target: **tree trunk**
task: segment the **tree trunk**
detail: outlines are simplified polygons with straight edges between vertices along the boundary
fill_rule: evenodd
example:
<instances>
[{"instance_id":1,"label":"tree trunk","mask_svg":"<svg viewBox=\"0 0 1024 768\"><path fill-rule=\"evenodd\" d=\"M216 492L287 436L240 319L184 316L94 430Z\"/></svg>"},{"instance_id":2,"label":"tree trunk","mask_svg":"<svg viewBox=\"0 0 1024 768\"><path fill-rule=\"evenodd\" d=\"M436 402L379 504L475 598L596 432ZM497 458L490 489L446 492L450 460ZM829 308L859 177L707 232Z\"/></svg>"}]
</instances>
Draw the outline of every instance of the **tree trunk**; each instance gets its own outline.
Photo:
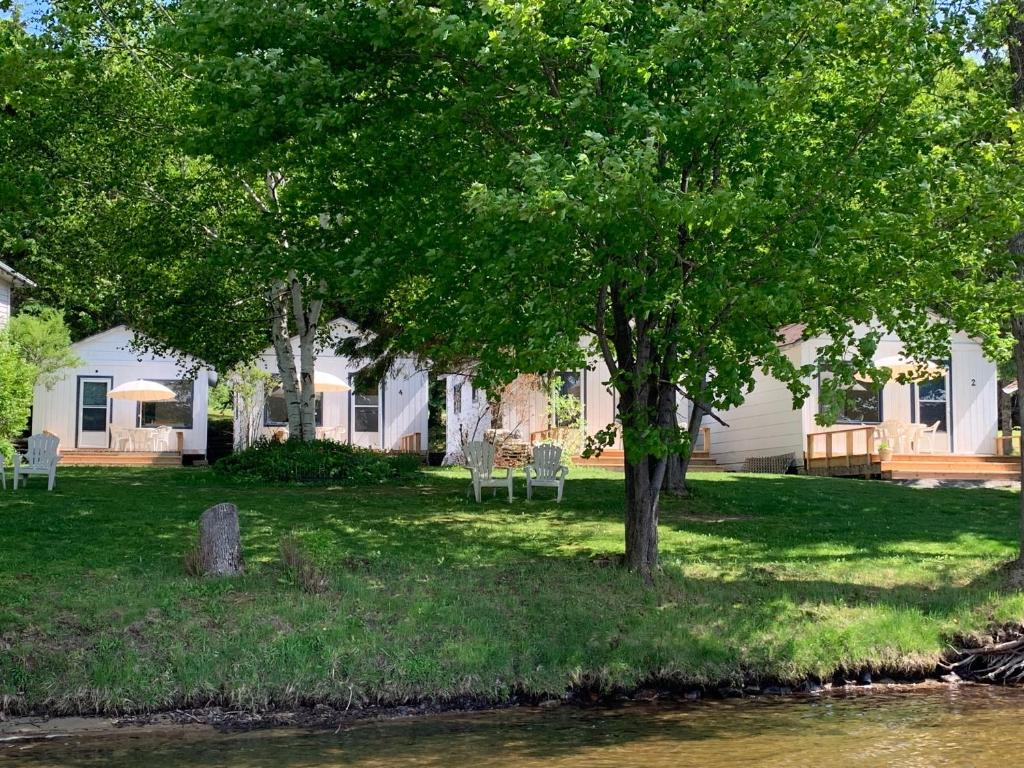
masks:
<instances>
[{"instance_id":1,"label":"tree trunk","mask_svg":"<svg viewBox=\"0 0 1024 768\"><path fill-rule=\"evenodd\" d=\"M271 330L281 385L286 404L288 418L289 438L310 441L316 439L315 345L322 309L325 286L321 281L319 296L307 305L303 298L303 285L295 271L288 274L288 283L279 283L268 293L271 315ZM291 341L290 326L298 338L299 348L299 365L297 369Z\"/></svg>"},{"instance_id":2,"label":"tree trunk","mask_svg":"<svg viewBox=\"0 0 1024 768\"><path fill-rule=\"evenodd\" d=\"M272 338L281 386L286 405L290 438L299 438L302 434L302 422L298 391L299 389L294 356L291 344L288 323L288 304L286 287L279 283L267 293L270 310Z\"/></svg>"},{"instance_id":3,"label":"tree trunk","mask_svg":"<svg viewBox=\"0 0 1024 768\"><path fill-rule=\"evenodd\" d=\"M326 286L321 282L319 296L309 303L308 309L304 301L302 285L295 271L289 273L292 319L299 339L300 375L297 397L300 425L299 438L308 441L316 439L315 411L316 407L315 378L315 352L314 348L323 301L322 296Z\"/></svg>"},{"instance_id":4,"label":"tree trunk","mask_svg":"<svg viewBox=\"0 0 1024 768\"><path fill-rule=\"evenodd\" d=\"M242 573L243 565L238 510L234 504L222 503L208 509L201 515L199 523L199 560L203 574L207 576L230 576Z\"/></svg>"},{"instance_id":5,"label":"tree trunk","mask_svg":"<svg viewBox=\"0 0 1024 768\"><path fill-rule=\"evenodd\" d=\"M627 454L625 470L626 507L625 514L625 562L628 568L639 573L649 582L658 564L658 509L661 484L667 462L665 457L659 459L649 455L631 458Z\"/></svg>"},{"instance_id":6,"label":"tree trunk","mask_svg":"<svg viewBox=\"0 0 1024 768\"><path fill-rule=\"evenodd\" d=\"M625 513L625 563L628 568L640 574L649 584L658 565L658 531L660 494L664 483L668 462L668 455L656 456L647 449L634 445L628 433L624 433L626 508ZM620 417L625 425L632 425L637 432L644 433L652 426L664 429L675 423L674 397L666 391L670 388L659 377L653 376L637 389L628 387L620 402Z\"/></svg>"},{"instance_id":7,"label":"tree trunk","mask_svg":"<svg viewBox=\"0 0 1024 768\"><path fill-rule=\"evenodd\" d=\"M1018 384L1024 381L1024 315L1016 315L1011 318L1011 329L1015 341L1014 348L1014 360ZM1024 572L1024 490L1019 495L1019 548L1017 562L1017 569ZM1020 478L1023 490L1024 488L1024 439L1022 439L1022 449L1020 453ZM1018 418L1021 424L1024 425L1024 397L1018 396Z\"/></svg>"},{"instance_id":8,"label":"tree trunk","mask_svg":"<svg viewBox=\"0 0 1024 768\"><path fill-rule=\"evenodd\" d=\"M672 452L666 458L666 466L662 491L668 494L676 496L687 496L687 490L685 482L685 464L688 460L688 453ZM662 417L664 421L663 428L674 433L675 437L673 444L679 444L678 401L677 393L674 387L664 386L665 391L663 395L667 403L662 404Z\"/></svg>"}]
</instances>

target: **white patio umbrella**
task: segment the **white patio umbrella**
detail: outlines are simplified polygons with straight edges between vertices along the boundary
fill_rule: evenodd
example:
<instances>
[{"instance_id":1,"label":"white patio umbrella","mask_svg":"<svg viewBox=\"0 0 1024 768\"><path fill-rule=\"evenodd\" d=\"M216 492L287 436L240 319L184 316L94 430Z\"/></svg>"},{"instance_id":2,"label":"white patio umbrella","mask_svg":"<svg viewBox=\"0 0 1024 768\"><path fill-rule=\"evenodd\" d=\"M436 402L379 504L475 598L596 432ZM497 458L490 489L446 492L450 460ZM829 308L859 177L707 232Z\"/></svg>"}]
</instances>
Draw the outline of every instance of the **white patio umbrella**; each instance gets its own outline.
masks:
<instances>
[{"instance_id":1,"label":"white patio umbrella","mask_svg":"<svg viewBox=\"0 0 1024 768\"><path fill-rule=\"evenodd\" d=\"M900 356L891 356L878 359L874 363L877 368L887 368L891 370L893 380L904 376L907 381L916 382L925 381L943 376L946 372L946 367L932 361L919 361ZM859 374L855 377L860 381L871 383L873 379L867 374Z\"/></svg>"},{"instance_id":2,"label":"white patio umbrella","mask_svg":"<svg viewBox=\"0 0 1024 768\"><path fill-rule=\"evenodd\" d=\"M316 393L333 392L347 392L351 390L350 386L340 378L334 375L320 371L314 371L314 390Z\"/></svg>"},{"instance_id":3,"label":"white patio umbrella","mask_svg":"<svg viewBox=\"0 0 1024 768\"><path fill-rule=\"evenodd\" d=\"M143 379L138 379L117 386L109 390L107 398L126 400L133 400L145 402L174 400L177 396L174 391L160 383Z\"/></svg>"}]
</instances>

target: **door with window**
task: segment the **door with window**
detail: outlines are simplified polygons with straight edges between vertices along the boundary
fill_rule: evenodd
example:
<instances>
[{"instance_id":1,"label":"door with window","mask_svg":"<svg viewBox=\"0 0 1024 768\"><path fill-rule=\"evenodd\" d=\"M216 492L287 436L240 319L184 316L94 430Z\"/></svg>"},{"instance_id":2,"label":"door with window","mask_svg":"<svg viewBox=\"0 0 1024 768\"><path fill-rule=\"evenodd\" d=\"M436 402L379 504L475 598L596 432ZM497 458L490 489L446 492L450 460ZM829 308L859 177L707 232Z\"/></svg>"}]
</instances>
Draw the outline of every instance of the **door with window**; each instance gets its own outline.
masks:
<instances>
[{"instance_id":1,"label":"door with window","mask_svg":"<svg viewBox=\"0 0 1024 768\"><path fill-rule=\"evenodd\" d=\"M110 402L107 397L111 382L108 378L95 378L83 377L79 379L78 389L77 439L76 448L109 448L109 416Z\"/></svg>"},{"instance_id":2,"label":"door with window","mask_svg":"<svg viewBox=\"0 0 1024 768\"><path fill-rule=\"evenodd\" d=\"M358 377L354 377L352 384L353 388L351 395L352 411L350 415L351 433L351 443L365 447L376 448L382 448L382 406L382 394L380 386L361 384Z\"/></svg>"},{"instance_id":3,"label":"door with window","mask_svg":"<svg viewBox=\"0 0 1024 768\"><path fill-rule=\"evenodd\" d=\"M929 427L937 423L938 427L934 443L934 450L944 450L949 448L948 426L949 422L949 397L948 374L936 378L920 382L915 385L916 391L916 406L915 421Z\"/></svg>"}]
</instances>

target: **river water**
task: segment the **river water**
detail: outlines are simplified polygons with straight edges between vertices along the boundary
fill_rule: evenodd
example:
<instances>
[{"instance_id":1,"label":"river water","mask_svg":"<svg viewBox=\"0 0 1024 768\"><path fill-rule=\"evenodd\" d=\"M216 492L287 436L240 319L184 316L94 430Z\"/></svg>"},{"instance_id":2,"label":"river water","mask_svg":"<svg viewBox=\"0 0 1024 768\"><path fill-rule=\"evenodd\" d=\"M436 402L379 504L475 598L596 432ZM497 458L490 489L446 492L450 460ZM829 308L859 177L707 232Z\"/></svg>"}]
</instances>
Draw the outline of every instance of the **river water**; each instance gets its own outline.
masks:
<instances>
[{"instance_id":1,"label":"river water","mask_svg":"<svg viewBox=\"0 0 1024 768\"><path fill-rule=\"evenodd\" d=\"M754 699L682 704L632 704L614 708L521 709L364 723L335 732L266 731L223 735L190 727L158 734L129 729L102 738L94 736L0 746L0 765L174 768L189 766L236 768L312 768L400 766L507 766L511 768L601 766L658 768L748 766L867 766L1004 768L1018 763L1024 750L1024 690L968 686L963 688L893 693L878 690L795 699Z\"/></svg>"}]
</instances>

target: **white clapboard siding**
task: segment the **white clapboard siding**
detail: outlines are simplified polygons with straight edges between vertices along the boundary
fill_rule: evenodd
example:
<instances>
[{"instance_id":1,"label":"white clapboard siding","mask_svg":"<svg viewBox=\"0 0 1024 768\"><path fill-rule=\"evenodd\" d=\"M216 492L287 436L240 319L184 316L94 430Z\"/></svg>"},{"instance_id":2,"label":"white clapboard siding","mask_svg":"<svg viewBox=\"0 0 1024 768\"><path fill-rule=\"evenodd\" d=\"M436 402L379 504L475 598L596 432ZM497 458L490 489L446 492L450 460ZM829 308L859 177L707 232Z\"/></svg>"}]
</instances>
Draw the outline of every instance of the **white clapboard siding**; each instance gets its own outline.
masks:
<instances>
[{"instance_id":1,"label":"white clapboard siding","mask_svg":"<svg viewBox=\"0 0 1024 768\"><path fill-rule=\"evenodd\" d=\"M998 395L997 372L995 364L985 358L979 345L971 343L955 343L952 348L951 360L952 380L951 390L953 417L954 452L968 454L988 454L994 452L998 420Z\"/></svg>"},{"instance_id":2,"label":"white clapboard siding","mask_svg":"<svg viewBox=\"0 0 1024 768\"><path fill-rule=\"evenodd\" d=\"M0 275L0 328L5 327L9 320L12 310L12 285L11 281Z\"/></svg>"},{"instance_id":3,"label":"white clapboard siding","mask_svg":"<svg viewBox=\"0 0 1024 768\"><path fill-rule=\"evenodd\" d=\"M711 429L711 456L726 469L741 469L745 458L778 455L793 452L798 458L802 456L803 431L801 411L793 407L792 395L783 383L762 371L755 371L755 384L742 404L719 415L728 426L706 416L703 423ZM795 349L787 352L798 365L800 351Z\"/></svg>"},{"instance_id":4,"label":"white clapboard siding","mask_svg":"<svg viewBox=\"0 0 1024 768\"><path fill-rule=\"evenodd\" d=\"M81 366L63 371L63 378L50 390L40 386L36 388L32 416L32 433L48 431L60 437L61 451L77 448L78 387L79 377L109 377L111 388L135 379L166 380L188 378L192 373L172 358L134 352L130 347L134 332L122 325L79 341L73 345L74 353L84 362ZM208 393L210 370L200 367L193 382L193 429L175 430L183 433L185 454L205 454L207 446ZM138 404L134 401L110 400L109 422L114 426L133 427L137 425Z\"/></svg>"},{"instance_id":5,"label":"white clapboard siding","mask_svg":"<svg viewBox=\"0 0 1024 768\"><path fill-rule=\"evenodd\" d=\"M418 369L411 359L402 359L381 383L380 390L383 394L378 406L378 431L373 433L356 433L353 428L354 392L329 392L323 394L323 420L318 430L332 438L366 447L387 450L399 450L404 435L419 433L421 449L426 450L428 421L428 374ZM332 345L316 354L315 370L331 374L354 386L356 374L366 364L335 353L333 343L357 333L356 327L346 319L335 319L331 324ZM271 374L276 375L278 370L275 353L268 348L256 363ZM260 432L268 437L284 429L281 425L266 425L263 413L253 416L261 426ZM241 412L240 404L236 402L235 425L236 438L243 433L248 415ZM292 348L298 366L298 340L293 338ZM263 397L257 397L256 402L262 402Z\"/></svg>"}]
</instances>

